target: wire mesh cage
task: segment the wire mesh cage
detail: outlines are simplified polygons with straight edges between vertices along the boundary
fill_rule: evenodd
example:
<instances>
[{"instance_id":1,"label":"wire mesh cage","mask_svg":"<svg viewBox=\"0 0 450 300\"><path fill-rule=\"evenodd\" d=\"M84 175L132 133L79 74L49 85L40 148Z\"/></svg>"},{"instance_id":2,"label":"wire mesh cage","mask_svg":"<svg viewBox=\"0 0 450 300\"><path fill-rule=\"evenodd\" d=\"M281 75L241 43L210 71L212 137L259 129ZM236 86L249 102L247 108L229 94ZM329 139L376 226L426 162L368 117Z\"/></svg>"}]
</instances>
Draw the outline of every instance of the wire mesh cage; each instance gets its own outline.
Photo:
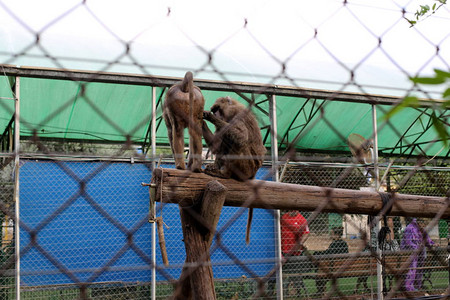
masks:
<instances>
[{"instance_id":1,"label":"wire mesh cage","mask_svg":"<svg viewBox=\"0 0 450 300\"><path fill-rule=\"evenodd\" d=\"M400 217L389 217L390 221L385 226L392 222L392 236L395 242L384 245L379 245L380 235L377 230L371 229L370 219L366 216L334 213L322 213L314 215L310 212L302 212L309 225L309 238L304 242L307 254L303 254L288 261L285 272L286 281L284 289L287 294L299 297L322 297L324 292L324 280L317 280L317 269L322 266L314 259L315 255L351 253L359 253L358 259L346 257L350 262L342 276L338 276L339 280L338 286L344 295L363 295L376 298L377 290L377 270L376 266L377 256L370 256L376 253L377 247L386 250L380 257L380 264L385 268L382 282L385 292L393 291L391 297L403 297L401 286L395 283L403 280L402 276L406 276L406 270L401 271L405 257L410 257L399 249L401 242L405 237L405 229L411 219ZM326 187L357 189L368 186L367 178L361 170L353 169L344 180L336 182L336 178L348 168L342 167L307 164L303 163L301 166L295 165L286 168L283 172L283 181L300 184L315 185L316 179ZM439 220L438 225L429 232L438 247L429 255L427 263L431 267L423 273L423 288L427 294L443 294L447 286L447 276L445 259L446 255L447 235L447 224L445 220ZM408 183L402 187L402 192L410 194L443 196L449 181L444 178L449 175L447 171L439 169L419 171L409 178ZM404 169L399 170L394 168L389 171L391 176L397 179L390 181L393 189L398 189L398 184L409 171ZM336 264L332 272L339 273L340 261L341 257L337 254L334 261L325 260L330 265ZM432 173L431 180L424 179L426 172ZM440 192L436 192L436 186L443 187ZM313 174L314 180L308 177L308 173ZM338 235L332 235L337 228Z\"/></svg>"},{"instance_id":2,"label":"wire mesh cage","mask_svg":"<svg viewBox=\"0 0 450 300\"><path fill-rule=\"evenodd\" d=\"M430 4L390 1L375 4L358 1L254 2L148 4L144 1L128 4L87 1L41 3L0 0L0 56L0 123L3 127L0 181L0 219L2 226L2 243L0 251L0 299L203 299L345 299L448 298L449 292L448 233L450 174L448 87L450 10L445 0ZM185 99L194 100L193 84L198 87L205 103L196 126L192 106L184 112L185 126L171 124L166 111L173 86L177 85L188 70L195 76ZM183 170L184 161L189 168L201 155L202 169ZM201 131L202 150L191 145ZM240 107L231 113L219 102ZM173 147L178 133L180 145Z\"/></svg>"}]
</instances>

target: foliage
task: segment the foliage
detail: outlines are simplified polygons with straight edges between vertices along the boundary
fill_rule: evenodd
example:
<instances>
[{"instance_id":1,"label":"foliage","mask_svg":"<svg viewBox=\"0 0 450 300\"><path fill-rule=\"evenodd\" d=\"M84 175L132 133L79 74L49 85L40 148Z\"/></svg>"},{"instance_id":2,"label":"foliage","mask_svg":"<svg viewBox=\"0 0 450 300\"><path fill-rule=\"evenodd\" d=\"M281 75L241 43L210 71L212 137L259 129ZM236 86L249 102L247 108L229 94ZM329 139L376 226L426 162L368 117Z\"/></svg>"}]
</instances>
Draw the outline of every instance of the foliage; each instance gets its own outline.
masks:
<instances>
[{"instance_id":1,"label":"foliage","mask_svg":"<svg viewBox=\"0 0 450 300\"><path fill-rule=\"evenodd\" d=\"M410 23L411 27L415 26L419 21L423 20L436 13L441 7L447 3L447 0L436 0L436 1L431 7L428 5L420 5L420 8L415 12L414 17L415 15L415 20L413 20L406 18L405 19Z\"/></svg>"},{"instance_id":2,"label":"foliage","mask_svg":"<svg viewBox=\"0 0 450 300\"><path fill-rule=\"evenodd\" d=\"M415 84L432 85L436 85L447 84L442 94L443 102L438 102L437 106L430 115L433 126L437 133L439 137L443 142L445 146L448 146L450 135L447 129L449 127L447 122L445 119L441 119L437 116L436 111L441 109L445 110L450 108L450 72L445 71L436 69L434 71L434 76L430 77L413 77L409 79ZM417 107L419 104L419 99L415 96L407 96L397 105L392 108L384 117L385 120L390 118L401 110L406 107Z\"/></svg>"},{"instance_id":3,"label":"foliage","mask_svg":"<svg viewBox=\"0 0 450 300\"><path fill-rule=\"evenodd\" d=\"M428 5L420 5L420 8L414 14L416 20L411 20L405 17L406 20L410 23L411 27L415 26L417 22L422 21L427 18L436 13L443 5L447 4L447 0L435 0L435 3L431 7ZM434 69L435 73L434 77L414 77L409 79L415 84L436 85L444 84L450 82L450 73L442 70ZM450 135L447 130L448 124L443 120L439 119L434 111L430 116L432 123L440 138L443 142L445 146L448 146L448 142ZM417 107L419 103L419 99L414 96L406 96L400 104L394 107L386 114L385 119L388 119L399 111L406 107ZM442 98L444 101L442 104L442 109L446 109L450 108L450 85L447 85L447 87L442 94Z\"/></svg>"}]
</instances>

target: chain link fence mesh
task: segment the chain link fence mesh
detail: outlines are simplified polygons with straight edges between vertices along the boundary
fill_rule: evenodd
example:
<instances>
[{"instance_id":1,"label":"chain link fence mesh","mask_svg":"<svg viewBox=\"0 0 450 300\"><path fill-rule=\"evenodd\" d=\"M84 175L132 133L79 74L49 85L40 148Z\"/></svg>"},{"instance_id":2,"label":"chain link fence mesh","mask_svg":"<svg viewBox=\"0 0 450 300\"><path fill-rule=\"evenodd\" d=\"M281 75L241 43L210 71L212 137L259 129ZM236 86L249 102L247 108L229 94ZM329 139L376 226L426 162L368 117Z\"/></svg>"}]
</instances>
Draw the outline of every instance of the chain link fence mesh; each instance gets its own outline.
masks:
<instances>
[{"instance_id":1,"label":"chain link fence mesh","mask_svg":"<svg viewBox=\"0 0 450 300\"><path fill-rule=\"evenodd\" d=\"M397 77L414 77L423 70L436 65L448 72L448 33L438 34L449 26L422 33L423 27L415 26L410 32L422 38L423 47L411 46L408 55L393 47L399 23L414 18L410 6L390 1L385 9L378 5L345 1L328 1L324 20L310 21L293 2L292 9L274 3L263 7L277 11L284 9L285 19L301 20L294 25L301 29L291 33L286 49L291 52L281 60L279 50L270 46L286 40L269 40L252 27L251 16L236 16L241 24L234 32L211 49L181 26L176 30L197 49L186 53L192 60L180 56L185 49L163 45L163 51L174 51L174 60L160 61L158 52L150 59L141 57L140 38L148 31L140 27L135 37L124 41L120 27L110 22L93 1L74 1L73 6L56 10L52 20L39 25L14 2L0 0L0 12L27 37L13 47L0 49L1 76L0 95L1 123L5 128L2 138L2 164L0 188L0 213L2 228L2 243L0 251L0 299L164 299L172 296L186 258L178 205L158 202L155 212L163 218L169 265L164 265L149 217L149 190L139 184L151 181L154 162L161 160L164 168L173 168L161 115L162 102L167 89L175 80L159 77L150 80L156 88L156 120L151 119L152 108L141 118L133 116L150 102L152 90L142 83L129 84L128 80L143 80L150 75L172 75L188 69L210 75L221 84L203 89L205 97L230 94L250 107L257 116L266 147L273 151L269 136L276 136L280 152L279 160L269 156L255 178L274 181L274 169L278 170L282 183L354 190L374 187L373 165L354 161L347 145L348 134L361 128L369 139L377 139L377 134L391 135L393 141L379 152L379 176L386 191L414 195L442 197L448 202L450 183L448 136L449 113L447 107L438 102L401 112L405 125L381 118L374 134L368 104L376 104L377 112L385 115L412 91L426 98L442 98L439 91L412 84L406 88L393 85ZM381 283L385 299L427 297L448 297L450 276L447 258L448 221L439 215L427 219L427 231L434 244L411 251L378 252L379 229L372 216L321 211L320 206L314 211L301 211L308 224L309 236L303 244L295 234L295 247L304 249L301 253L278 253L278 233L281 228L281 245L285 239L275 209L254 209L251 244L245 245L246 208L223 207L211 251L216 299L280 298L288 299L361 298L378 299ZM102 47L87 47L93 56L84 56L86 49L71 38L71 32L60 33L67 48L53 50L51 33L71 22L82 22L83 18L103 30L102 36L111 42L112 54L104 52ZM243 41L243 35L248 37L259 51L254 57L264 56L267 66L251 67L251 78L266 85L233 83L230 78L248 79L248 73L233 70L218 52L229 50L228 42ZM13 132L16 128L14 103L22 95L24 101L45 103L46 97L62 99L53 105L39 105L20 114L20 153L15 153ZM357 29L370 39L368 43L355 41L354 37L343 34L335 39L330 38L330 25L348 18L346 30ZM359 124L336 121L335 116L349 109L348 103L365 106ZM411 219L407 216L393 216L393 236L400 247ZM299 139L319 140L322 136L335 142L328 150L305 149L297 146ZM51 64L52 70L31 69L21 75L8 70L11 64L26 62ZM324 53L340 70L327 72L319 62L302 67L314 52ZM298 97L285 90L279 95L267 85L281 83L294 87L319 87L323 90L302 90ZM385 78L374 69L366 69L368 62L381 60L389 62L394 78ZM272 95L277 97L277 123L288 128L275 134L269 104ZM449 24L449 5L442 5L431 19ZM420 277L413 291L406 288L410 269ZM156 8L158 15L180 14L168 5ZM391 21L383 24L369 16L379 10ZM106 73L117 69L135 70L144 76ZM361 47L360 57L353 57L349 65L348 47ZM150 147L151 125L157 126L156 149ZM14 183L18 171L14 165L15 157L20 157L20 186ZM399 98L375 96L372 91L391 91ZM128 98L120 103L120 107L111 107L109 99ZM413 59L425 48L430 55L423 60ZM68 128L52 128L54 120L61 120ZM15 193L20 193L20 211L15 211ZM320 136L308 136L314 128L321 128ZM169 23L150 24L153 31ZM108 89L117 85L125 89L118 93ZM97 70L79 73L71 67ZM281 219L292 212L282 210ZM359 94L346 94L349 87ZM376 272L379 265L384 267L381 275ZM20 88L16 89L19 76L22 80ZM88 111L92 113L87 119L82 113ZM92 36L86 33L88 45ZM19 224L20 233L13 229Z\"/></svg>"},{"instance_id":2,"label":"chain link fence mesh","mask_svg":"<svg viewBox=\"0 0 450 300\"><path fill-rule=\"evenodd\" d=\"M2 236L1 255L0 259L2 267L1 286L1 298L8 299L14 295L14 284L15 280L14 271L15 268L12 259L14 252L14 226L13 219L6 213L1 213L2 227ZM11 209L14 205L13 200L14 188L14 184L12 180L10 165L6 165L4 168L1 185L1 202L4 210L11 211L13 210Z\"/></svg>"},{"instance_id":3,"label":"chain link fence mesh","mask_svg":"<svg viewBox=\"0 0 450 300\"><path fill-rule=\"evenodd\" d=\"M370 224L367 216L346 214L324 213L313 216L311 212L301 212L309 221L310 235L305 244L306 248L314 254L326 250L326 246L332 243L334 227L343 227L340 235L347 245L334 248L334 254L346 252L353 253L375 252L378 240L378 232L370 229ZM325 187L330 187L350 189L359 189L369 185L363 171L353 168L344 179L336 184L336 179L350 167L318 166L313 164L291 165L284 173L283 182L311 185L315 185L315 181L306 175L309 171ZM422 294L410 295L410 297L422 297L425 293L429 295L444 294L448 286L448 273L442 261L446 255L447 237L447 224L445 220L439 220L438 225L429 232L435 243L440 246L432 255L436 258L435 262L430 262L431 268L424 272L424 285ZM449 187L449 171L444 169L426 170L416 172L401 189L401 193L410 194L436 196L445 196L445 192ZM285 290L288 295L305 298L321 298L323 294L317 295L317 283L310 277L308 272L312 268L310 260L306 259L290 263ZM340 278L339 287L349 295L361 295L368 297L377 298L377 270L373 268L371 276L353 276L356 278ZM405 229L411 219L402 217L393 217L393 225L395 239L400 242L403 238ZM408 169L396 168L391 168L389 172L391 179L392 187L398 189L398 185L408 173ZM395 275L385 275L383 282L386 291L399 288L395 285ZM400 289L391 297L400 298L404 297ZM423 178L428 176L423 173L431 173L432 182ZM354 265L356 275L360 270L360 266ZM363 268L370 268L371 264L367 263ZM400 253L395 259L401 262ZM396 270L402 270L399 262ZM347 269L352 270L352 264ZM383 167L380 172L386 171ZM365 233L370 236L364 237Z\"/></svg>"}]
</instances>

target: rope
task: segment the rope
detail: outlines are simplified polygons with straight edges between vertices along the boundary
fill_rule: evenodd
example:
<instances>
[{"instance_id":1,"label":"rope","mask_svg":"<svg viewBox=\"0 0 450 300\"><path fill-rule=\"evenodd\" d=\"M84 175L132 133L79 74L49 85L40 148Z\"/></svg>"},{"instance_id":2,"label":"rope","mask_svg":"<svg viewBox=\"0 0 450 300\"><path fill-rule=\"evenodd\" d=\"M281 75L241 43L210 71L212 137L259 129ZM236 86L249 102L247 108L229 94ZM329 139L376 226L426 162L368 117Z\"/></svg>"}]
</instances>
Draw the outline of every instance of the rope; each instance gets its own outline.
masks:
<instances>
[{"instance_id":1,"label":"rope","mask_svg":"<svg viewBox=\"0 0 450 300\"><path fill-rule=\"evenodd\" d=\"M391 200L391 194L389 193L382 192L378 192L381 198L382 202L382 209L380 210L384 210L384 208L388 205ZM387 226L387 215L389 215L392 209L392 204L386 211L383 215L383 218L384 226Z\"/></svg>"},{"instance_id":2,"label":"rope","mask_svg":"<svg viewBox=\"0 0 450 300\"><path fill-rule=\"evenodd\" d=\"M163 220L163 208L165 204L163 201L163 181L164 175L163 171L164 169L160 166L160 162L158 167L161 171L160 188L160 193L161 211L161 218L162 222L168 230L170 228Z\"/></svg>"}]
</instances>

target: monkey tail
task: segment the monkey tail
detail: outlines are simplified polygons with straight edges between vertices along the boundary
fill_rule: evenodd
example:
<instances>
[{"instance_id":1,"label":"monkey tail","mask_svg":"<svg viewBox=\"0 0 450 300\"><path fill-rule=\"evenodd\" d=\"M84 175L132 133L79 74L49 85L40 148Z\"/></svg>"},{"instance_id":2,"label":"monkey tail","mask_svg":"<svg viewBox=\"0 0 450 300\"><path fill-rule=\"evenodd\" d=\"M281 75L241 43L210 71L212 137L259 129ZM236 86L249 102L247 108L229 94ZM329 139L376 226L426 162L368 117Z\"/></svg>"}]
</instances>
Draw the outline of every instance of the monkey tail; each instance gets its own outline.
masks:
<instances>
[{"instance_id":1,"label":"monkey tail","mask_svg":"<svg viewBox=\"0 0 450 300\"><path fill-rule=\"evenodd\" d=\"M248 211L248 217L246 229L246 235L245 239L247 246L250 242L250 234L251 226L253 215L253 208L249 208Z\"/></svg>"},{"instance_id":2,"label":"monkey tail","mask_svg":"<svg viewBox=\"0 0 450 300\"><path fill-rule=\"evenodd\" d=\"M187 72L186 72L185 76L182 82L181 83L181 90L185 93L186 93L190 92L191 88L190 90L191 85L193 82L193 73L189 71Z\"/></svg>"},{"instance_id":3,"label":"monkey tail","mask_svg":"<svg viewBox=\"0 0 450 300\"><path fill-rule=\"evenodd\" d=\"M194 120L194 91L193 76L192 72L188 71L185 75L183 82L184 88L187 88L189 103L188 129L189 133L189 161L188 166L191 170L195 171L195 166L194 162L196 153L195 152L194 141L193 137L195 133L196 127Z\"/></svg>"},{"instance_id":4,"label":"monkey tail","mask_svg":"<svg viewBox=\"0 0 450 300\"><path fill-rule=\"evenodd\" d=\"M194 100L193 76L192 72L188 71L185 75L183 82L183 88L186 89L189 94L189 125L188 127L190 132L192 132L194 128L194 118L193 114ZM194 152L191 152L194 149L190 149L190 150L190 154ZM189 144L192 145L191 141Z\"/></svg>"}]
</instances>

